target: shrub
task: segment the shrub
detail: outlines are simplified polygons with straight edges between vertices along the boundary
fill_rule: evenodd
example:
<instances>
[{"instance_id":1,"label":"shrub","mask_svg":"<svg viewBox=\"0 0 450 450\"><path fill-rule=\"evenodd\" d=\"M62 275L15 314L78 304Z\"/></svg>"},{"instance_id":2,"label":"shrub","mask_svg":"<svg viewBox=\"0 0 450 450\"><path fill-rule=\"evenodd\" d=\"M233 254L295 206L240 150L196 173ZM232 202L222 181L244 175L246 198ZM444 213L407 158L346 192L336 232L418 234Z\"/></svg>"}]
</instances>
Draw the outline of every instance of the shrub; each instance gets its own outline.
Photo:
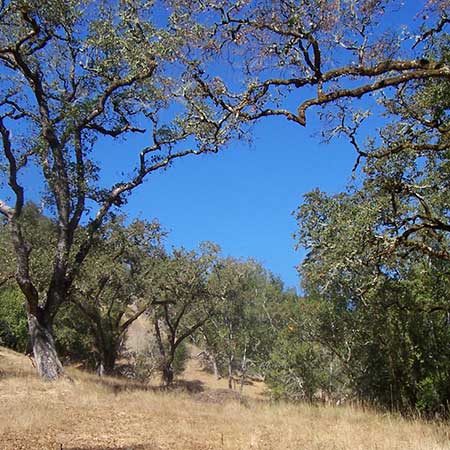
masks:
<instances>
[{"instance_id":1,"label":"shrub","mask_svg":"<svg viewBox=\"0 0 450 450\"><path fill-rule=\"evenodd\" d=\"M5 346L19 352L25 353L28 345L28 328L27 317L24 306L24 299L23 295L18 288L12 287L8 287L0 290L0 343Z\"/></svg>"}]
</instances>

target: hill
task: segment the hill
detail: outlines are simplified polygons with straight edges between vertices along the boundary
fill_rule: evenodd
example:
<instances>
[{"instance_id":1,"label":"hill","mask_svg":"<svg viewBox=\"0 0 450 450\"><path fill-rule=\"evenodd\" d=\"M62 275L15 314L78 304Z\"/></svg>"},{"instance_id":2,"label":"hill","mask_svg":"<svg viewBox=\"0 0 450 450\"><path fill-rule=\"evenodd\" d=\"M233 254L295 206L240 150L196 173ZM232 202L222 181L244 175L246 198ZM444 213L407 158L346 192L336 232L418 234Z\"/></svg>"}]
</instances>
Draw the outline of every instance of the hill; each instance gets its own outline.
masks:
<instances>
[{"instance_id":1,"label":"hill","mask_svg":"<svg viewBox=\"0 0 450 450\"><path fill-rule=\"evenodd\" d=\"M433 450L450 449L450 426L443 424L436 424L415 420L408 421L391 415L384 415L354 407L322 407L303 405L276 404L263 400L262 385L247 386L248 400L241 403L211 376L201 371L195 360L191 361L187 371L175 390L161 392L157 387L110 377L101 378L72 368L67 370L73 380L47 383L37 378L29 358L0 347L0 450L201 450L212 449L323 450L360 449Z\"/></svg>"}]
</instances>

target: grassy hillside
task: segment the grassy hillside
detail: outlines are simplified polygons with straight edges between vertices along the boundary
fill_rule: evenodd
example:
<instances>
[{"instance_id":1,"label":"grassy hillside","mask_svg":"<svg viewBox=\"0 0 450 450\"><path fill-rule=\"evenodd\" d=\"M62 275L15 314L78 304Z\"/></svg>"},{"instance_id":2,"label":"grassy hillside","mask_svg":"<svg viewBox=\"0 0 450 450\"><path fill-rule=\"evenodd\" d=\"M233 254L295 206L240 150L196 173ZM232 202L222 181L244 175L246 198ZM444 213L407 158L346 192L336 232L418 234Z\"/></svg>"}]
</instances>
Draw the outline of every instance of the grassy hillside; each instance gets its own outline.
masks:
<instances>
[{"instance_id":1,"label":"grassy hillside","mask_svg":"<svg viewBox=\"0 0 450 450\"><path fill-rule=\"evenodd\" d=\"M38 379L28 358L0 347L0 450L58 450L62 449L107 450L176 450L236 449L299 450L390 449L427 450L450 449L450 427L446 425L404 420L390 415L383 415L350 407L314 407L303 405L272 404L264 399L262 385L246 386L249 400L242 405L224 388L225 380L217 380L200 370L195 361L191 362L177 391L161 392L155 387L112 378L100 378L72 369L68 371L74 382L45 383Z\"/></svg>"}]
</instances>

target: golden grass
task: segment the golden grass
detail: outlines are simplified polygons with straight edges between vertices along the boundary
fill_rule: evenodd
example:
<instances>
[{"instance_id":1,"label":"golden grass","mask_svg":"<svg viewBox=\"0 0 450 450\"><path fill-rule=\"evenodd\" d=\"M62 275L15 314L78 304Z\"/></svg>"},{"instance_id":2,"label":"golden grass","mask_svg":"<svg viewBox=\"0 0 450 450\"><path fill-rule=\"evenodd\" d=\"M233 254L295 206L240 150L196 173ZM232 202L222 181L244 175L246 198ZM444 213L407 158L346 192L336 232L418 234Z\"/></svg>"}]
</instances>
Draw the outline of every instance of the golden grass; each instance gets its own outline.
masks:
<instances>
[{"instance_id":1,"label":"golden grass","mask_svg":"<svg viewBox=\"0 0 450 450\"><path fill-rule=\"evenodd\" d=\"M390 415L384 415L349 407L313 407L306 405L272 404L268 402L252 400L245 406L233 400L216 403L202 401L201 395L178 391L161 392L150 387L112 378L103 379L74 370L68 371L75 382L44 383L35 376L28 359L0 348L0 424L0 450L31 450L90 449L153 450L157 449L192 450L220 449L315 450L367 449L426 450L450 449L450 427L444 424L425 423L419 420L409 421ZM190 365L187 375L199 377L203 387L209 389L208 384L225 382L213 380ZM259 385L255 391L263 390Z\"/></svg>"}]
</instances>

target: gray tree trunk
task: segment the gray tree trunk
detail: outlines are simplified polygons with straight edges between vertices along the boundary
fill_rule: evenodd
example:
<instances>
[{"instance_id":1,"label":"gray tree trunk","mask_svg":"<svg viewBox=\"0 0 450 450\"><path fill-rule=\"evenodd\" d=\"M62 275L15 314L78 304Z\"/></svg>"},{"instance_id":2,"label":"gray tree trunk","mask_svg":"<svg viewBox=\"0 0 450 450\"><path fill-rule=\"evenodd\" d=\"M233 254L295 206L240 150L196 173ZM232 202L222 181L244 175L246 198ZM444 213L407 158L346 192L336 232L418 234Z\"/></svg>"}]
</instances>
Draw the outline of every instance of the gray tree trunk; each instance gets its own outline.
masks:
<instances>
[{"instance_id":1,"label":"gray tree trunk","mask_svg":"<svg viewBox=\"0 0 450 450\"><path fill-rule=\"evenodd\" d=\"M40 322L37 317L31 314L28 314L29 335L30 335L35 363L39 375L46 380L52 381L57 379L64 375L64 370L62 364L59 359L56 350L51 328L52 327L47 324Z\"/></svg>"},{"instance_id":2,"label":"gray tree trunk","mask_svg":"<svg viewBox=\"0 0 450 450\"><path fill-rule=\"evenodd\" d=\"M229 389L233 389L233 362L234 358L230 357L228 363L228 387Z\"/></svg>"},{"instance_id":3,"label":"gray tree trunk","mask_svg":"<svg viewBox=\"0 0 450 450\"><path fill-rule=\"evenodd\" d=\"M214 355L211 355L211 358L213 370L214 375L217 380L221 379L221 376L218 367L217 361Z\"/></svg>"},{"instance_id":4,"label":"gray tree trunk","mask_svg":"<svg viewBox=\"0 0 450 450\"><path fill-rule=\"evenodd\" d=\"M243 391L245 380L247 372L247 364L246 351L246 347L244 350L244 355L242 359L241 366L240 386L239 391L239 396L241 399Z\"/></svg>"}]
</instances>

